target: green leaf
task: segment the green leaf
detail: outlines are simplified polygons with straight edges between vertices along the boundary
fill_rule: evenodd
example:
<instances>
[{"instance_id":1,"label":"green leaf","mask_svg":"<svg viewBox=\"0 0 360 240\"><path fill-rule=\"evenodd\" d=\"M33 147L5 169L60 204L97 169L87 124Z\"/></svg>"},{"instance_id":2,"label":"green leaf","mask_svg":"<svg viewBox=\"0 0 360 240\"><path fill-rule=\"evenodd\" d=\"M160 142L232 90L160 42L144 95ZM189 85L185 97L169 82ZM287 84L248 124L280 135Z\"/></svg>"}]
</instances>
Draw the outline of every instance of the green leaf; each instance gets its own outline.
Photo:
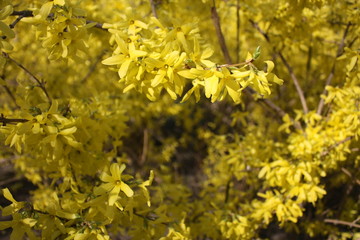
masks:
<instances>
[{"instance_id":1,"label":"green leaf","mask_svg":"<svg viewBox=\"0 0 360 240\"><path fill-rule=\"evenodd\" d=\"M253 59L256 60L260 55L261 51L261 47L259 45L254 52L253 55Z\"/></svg>"}]
</instances>

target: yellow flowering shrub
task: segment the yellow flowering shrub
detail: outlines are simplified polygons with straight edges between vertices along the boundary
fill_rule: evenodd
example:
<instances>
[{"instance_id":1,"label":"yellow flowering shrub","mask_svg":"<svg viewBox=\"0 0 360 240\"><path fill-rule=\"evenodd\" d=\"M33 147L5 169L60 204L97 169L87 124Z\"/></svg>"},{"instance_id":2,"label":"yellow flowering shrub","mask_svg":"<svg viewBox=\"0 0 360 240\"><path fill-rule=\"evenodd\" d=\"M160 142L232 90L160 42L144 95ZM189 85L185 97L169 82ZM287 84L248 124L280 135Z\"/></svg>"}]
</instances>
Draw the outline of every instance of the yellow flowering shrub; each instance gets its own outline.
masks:
<instances>
[{"instance_id":1,"label":"yellow flowering shrub","mask_svg":"<svg viewBox=\"0 0 360 240\"><path fill-rule=\"evenodd\" d=\"M148 239L360 239L360 206L359 202L360 168L359 144L360 126L360 1L306 0L253 1L249 0L137 0L133 1L51 0L2 0L0 6L0 238L69 240Z\"/></svg>"}]
</instances>

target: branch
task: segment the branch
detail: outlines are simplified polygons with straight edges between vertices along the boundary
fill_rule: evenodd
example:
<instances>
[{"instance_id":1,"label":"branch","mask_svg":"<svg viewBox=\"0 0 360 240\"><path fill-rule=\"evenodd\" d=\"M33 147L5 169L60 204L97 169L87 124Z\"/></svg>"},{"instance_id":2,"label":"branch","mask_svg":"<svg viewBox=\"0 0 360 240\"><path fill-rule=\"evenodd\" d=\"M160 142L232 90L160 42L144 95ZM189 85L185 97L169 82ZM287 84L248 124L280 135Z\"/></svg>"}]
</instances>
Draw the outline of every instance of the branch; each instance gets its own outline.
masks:
<instances>
[{"instance_id":1,"label":"branch","mask_svg":"<svg viewBox=\"0 0 360 240\"><path fill-rule=\"evenodd\" d=\"M33 17L33 11L29 10L24 10L22 11L13 11L11 15L12 16L16 16L29 17Z\"/></svg>"},{"instance_id":2,"label":"branch","mask_svg":"<svg viewBox=\"0 0 360 240\"><path fill-rule=\"evenodd\" d=\"M240 17L240 0L237 0L236 7L236 24L237 28L236 35L236 62L239 62L240 52L240 26L241 22Z\"/></svg>"},{"instance_id":3,"label":"branch","mask_svg":"<svg viewBox=\"0 0 360 240\"><path fill-rule=\"evenodd\" d=\"M353 222L348 222L340 220L334 219L325 219L324 222L336 224L345 225L350 227L359 228L360 228L360 225L359 224L351 223Z\"/></svg>"},{"instance_id":4,"label":"branch","mask_svg":"<svg viewBox=\"0 0 360 240\"><path fill-rule=\"evenodd\" d=\"M5 124L15 124L24 122L28 122L30 120L24 119L15 119L5 118L3 114L0 114L0 123L2 123L4 127L5 126L7 125Z\"/></svg>"},{"instance_id":5,"label":"branch","mask_svg":"<svg viewBox=\"0 0 360 240\"><path fill-rule=\"evenodd\" d=\"M225 39L221 29L220 21L219 16L216 9L215 0L213 0L213 5L211 8L211 14L216 32L219 43L224 56L225 60L226 63L231 64L232 62L228 49L226 45Z\"/></svg>"},{"instance_id":6,"label":"branch","mask_svg":"<svg viewBox=\"0 0 360 240\"><path fill-rule=\"evenodd\" d=\"M292 68L288 62L283 55L281 51L277 51L277 54L280 58L287 69L298 93L302 106L304 113L308 113L308 108L305 97L303 91L295 74L294 73ZM271 43L269 35L260 28L258 24L250 19L250 23L261 33L268 43Z\"/></svg>"},{"instance_id":7,"label":"branch","mask_svg":"<svg viewBox=\"0 0 360 240\"><path fill-rule=\"evenodd\" d=\"M97 57L95 61L90 67L89 71L87 73L80 82L81 84L82 82L82 84L86 82L86 81L91 75L95 70L97 65L100 61L106 52L105 50L101 52Z\"/></svg>"},{"instance_id":8,"label":"branch","mask_svg":"<svg viewBox=\"0 0 360 240\"><path fill-rule=\"evenodd\" d=\"M103 28L103 23L101 23L89 20L86 20L86 22L87 24L92 23L96 23L94 27L105 31L109 31L107 30L109 29Z\"/></svg>"},{"instance_id":9,"label":"branch","mask_svg":"<svg viewBox=\"0 0 360 240\"><path fill-rule=\"evenodd\" d=\"M2 52L3 56L8 59L12 61L16 65L20 68L22 69L28 74L37 82L38 86L39 87L40 87L45 94L50 104L51 104L52 101L45 87L45 82L40 80L32 73L26 68L21 64L15 60L10 57L7 53Z\"/></svg>"},{"instance_id":10,"label":"branch","mask_svg":"<svg viewBox=\"0 0 360 240\"><path fill-rule=\"evenodd\" d=\"M20 108L16 102L16 98L15 97L8 86L7 85L3 85L4 88L7 93L10 97L14 103L16 107L16 108ZM0 76L0 78L4 79L5 82L5 75L4 72L2 76Z\"/></svg>"},{"instance_id":11,"label":"branch","mask_svg":"<svg viewBox=\"0 0 360 240\"><path fill-rule=\"evenodd\" d=\"M214 24L218 40L226 62L228 63L226 64L220 65L220 67L225 67L238 66L242 65L249 64L249 62L245 62L236 64L232 64L232 61L225 41L224 36L221 30L220 22L218 14L216 9L215 2L214 0L213 1L213 6L211 9L212 17ZM281 117L283 117L286 113L278 106L270 100L268 99L261 99L266 105L272 109ZM251 94L256 93L254 92L256 91L249 87L244 90L251 95ZM295 126L297 129L301 129L301 128L300 124L296 121Z\"/></svg>"},{"instance_id":12,"label":"branch","mask_svg":"<svg viewBox=\"0 0 360 240\"><path fill-rule=\"evenodd\" d=\"M344 174L345 174L353 180L356 184L360 185L360 180L358 179L350 173L351 172L343 167L341 169Z\"/></svg>"},{"instance_id":13,"label":"branch","mask_svg":"<svg viewBox=\"0 0 360 240\"><path fill-rule=\"evenodd\" d=\"M17 105L16 100L13 94L9 88L8 86L4 85L3 86L5 90L12 100L16 107L16 108L20 108L18 104Z\"/></svg>"},{"instance_id":14,"label":"branch","mask_svg":"<svg viewBox=\"0 0 360 240\"><path fill-rule=\"evenodd\" d=\"M0 182L0 187L2 187L10 184L14 182L16 182L23 179L24 178L20 177L16 176L16 177L9 178L5 180L1 181Z\"/></svg>"},{"instance_id":15,"label":"branch","mask_svg":"<svg viewBox=\"0 0 360 240\"><path fill-rule=\"evenodd\" d=\"M150 0L150 2L152 13L155 18L159 18L158 17L156 10L156 5L154 1L155 0Z\"/></svg>"},{"instance_id":16,"label":"branch","mask_svg":"<svg viewBox=\"0 0 360 240\"><path fill-rule=\"evenodd\" d=\"M33 11L29 10L25 10L21 11L12 11L14 12L10 15L13 16L19 16L11 25L10 23L10 28L14 28L15 26L22 18L27 17L33 17ZM96 25L94 27L107 31L107 29L104 29L102 26L104 25L101 23L96 22ZM87 24L92 23L95 21L87 20L86 21ZM50 16L52 16L51 14Z\"/></svg>"},{"instance_id":17,"label":"branch","mask_svg":"<svg viewBox=\"0 0 360 240\"><path fill-rule=\"evenodd\" d=\"M347 25L340 43L336 54L335 59L330 72L327 78L324 89L321 95L326 95L327 93L326 87L329 85L330 85L332 79L333 79L335 72L335 67L336 59L343 54L344 50L345 43L345 39L348 33L349 29L351 25L351 23L350 21ZM317 112L318 115L321 115L324 105L324 101L326 101L322 98L321 98L318 105Z\"/></svg>"},{"instance_id":18,"label":"branch","mask_svg":"<svg viewBox=\"0 0 360 240\"><path fill-rule=\"evenodd\" d=\"M323 157L329 154L331 150L332 150L338 146L354 138L353 136L350 136L348 137L343 140L336 143L331 146L326 150L321 153L320 156Z\"/></svg>"},{"instance_id":19,"label":"branch","mask_svg":"<svg viewBox=\"0 0 360 240\"><path fill-rule=\"evenodd\" d=\"M9 25L9 26L12 30L18 22L20 22L21 19L25 17L22 16L18 16L14 22Z\"/></svg>"},{"instance_id":20,"label":"branch","mask_svg":"<svg viewBox=\"0 0 360 240\"><path fill-rule=\"evenodd\" d=\"M140 160L140 165L143 165L145 163L148 153L149 141L149 137L148 130L146 127L144 130L143 144L143 148Z\"/></svg>"}]
</instances>

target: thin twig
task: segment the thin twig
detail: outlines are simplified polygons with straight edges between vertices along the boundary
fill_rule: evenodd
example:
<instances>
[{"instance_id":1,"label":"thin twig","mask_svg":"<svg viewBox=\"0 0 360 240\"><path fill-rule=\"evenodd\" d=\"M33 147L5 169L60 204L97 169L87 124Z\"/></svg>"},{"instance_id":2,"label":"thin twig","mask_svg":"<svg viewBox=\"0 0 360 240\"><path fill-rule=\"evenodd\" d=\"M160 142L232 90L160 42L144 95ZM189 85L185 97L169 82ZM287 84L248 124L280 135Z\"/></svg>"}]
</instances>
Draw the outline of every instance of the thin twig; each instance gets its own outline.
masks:
<instances>
[{"instance_id":1,"label":"thin twig","mask_svg":"<svg viewBox=\"0 0 360 240\"><path fill-rule=\"evenodd\" d=\"M15 26L22 18L27 17L33 17L33 11L29 10L25 10L21 11L12 11L14 12L10 15L13 16L20 16L11 24L10 25L11 28L14 28ZM101 23L95 22L90 20L86 20L86 22L87 24L92 23L96 23L95 28L99 28L99 29L107 31L107 29L103 28L103 24ZM51 16L52 15L48 16L51 17Z\"/></svg>"},{"instance_id":2,"label":"thin twig","mask_svg":"<svg viewBox=\"0 0 360 240\"><path fill-rule=\"evenodd\" d=\"M236 64L232 64L232 61L225 41L224 36L221 30L220 22L219 17L216 10L215 1L213 0L213 7L211 8L212 18L213 19L216 32L223 55L227 64L220 65L220 67L227 66L225 67L238 66L243 65L251 63L249 61L241 63ZM286 113L278 106L270 100L268 99L261 99L260 101L264 102L267 106L274 110L280 117L283 117ZM248 87L244 91L250 95L251 95L256 92L252 88ZM297 122L293 121L294 125L297 129L301 129L301 125Z\"/></svg>"},{"instance_id":3,"label":"thin twig","mask_svg":"<svg viewBox=\"0 0 360 240\"><path fill-rule=\"evenodd\" d=\"M17 119L5 118L3 114L0 114L0 123L2 123L4 127L5 126L7 125L5 124L13 124L25 122L26 122L30 121L26 119Z\"/></svg>"},{"instance_id":4,"label":"thin twig","mask_svg":"<svg viewBox=\"0 0 360 240\"><path fill-rule=\"evenodd\" d=\"M281 118L285 116L287 113L273 102L271 100L267 99L258 99L259 102L262 102L267 106L276 112L278 116L282 117ZM299 130L302 130L302 128L301 124L297 121L296 121L290 117L291 122L293 123L295 128ZM250 95L250 96L253 94L257 92L250 87L247 87L244 91Z\"/></svg>"},{"instance_id":5,"label":"thin twig","mask_svg":"<svg viewBox=\"0 0 360 240\"><path fill-rule=\"evenodd\" d=\"M0 186L2 187L10 184L11 183L16 182L23 179L23 178L17 176L15 177L9 178L5 180L1 181L0 182Z\"/></svg>"},{"instance_id":6,"label":"thin twig","mask_svg":"<svg viewBox=\"0 0 360 240\"><path fill-rule=\"evenodd\" d=\"M301 103L304 113L308 113L308 108L305 97L303 91L295 74L294 73L294 72L288 61L286 60L281 51L277 51L277 54L280 58L287 69L298 93ZM257 23L250 19L250 23L259 31L266 40L269 44L270 42L270 38L268 34L261 29Z\"/></svg>"},{"instance_id":7,"label":"thin twig","mask_svg":"<svg viewBox=\"0 0 360 240\"><path fill-rule=\"evenodd\" d=\"M29 10L24 10L22 11L13 11L11 15L12 16L16 16L29 17L33 17L33 11Z\"/></svg>"},{"instance_id":8,"label":"thin twig","mask_svg":"<svg viewBox=\"0 0 360 240\"><path fill-rule=\"evenodd\" d=\"M216 32L223 55L226 63L231 64L232 62L227 46L225 40L223 33L221 29L220 19L216 9L215 0L213 0L213 5L211 8L211 14Z\"/></svg>"},{"instance_id":9,"label":"thin twig","mask_svg":"<svg viewBox=\"0 0 360 240\"><path fill-rule=\"evenodd\" d=\"M80 83L84 84L87 80L95 70L97 65L106 52L105 50L101 52L97 57L95 61L90 67L88 72L87 73L80 82Z\"/></svg>"},{"instance_id":10,"label":"thin twig","mask_svg":"<svg viewBox=\"0 0 360 240\"><path fill-rule=\"evenodd\" d=\"M86 20L87 25L88 24L93 23L97 23L93 26L96 28L100 29L101 30L108 31L108 29L104 28L103 27L103 23L101 23L89 20Z\"/></svg>"},{"instance_id":11,"label":"thin twig","mask_svg":"<svg viewBox=\"0 0 360 240\"><path fill-rule=\"evenodd\" d=\"M12 30L18 22L20 22L21 19L25 17L21 15L17 17L14 21L14 22L9 25L9 26Z\"/></svg>"},{"instance_id":12,"label":"thin twig","mask_svg":"<svg viewBox=\"0 0 360 240\"><path fill-rule=\"evenodd\" d=\"M241 22L240 15L240 0L237 0L236 7L236 23L237 27L236 36L236 62L239 62L240 54L240 26Z\"/></svg>"},{"instance_id":13,"label":"thin twig","mask_svg":"<svg viewBox=\"0 0 360 240\"><path fill-rule=\"evenodd\" d=\"M37 82L39 89L40 87L45 94L50 104L52 101L45 87L45 82L40 80L32 73L25 67L21 64L12 58L6 53L3 52L3 56L8 59L12 61L16 65L20 68L22 69L34 79Z\"/></svg>"},{"instance_id":14,"label":"thin twig","mask_svg":"<svg viewBox=\"0 0 360 240\"><path fill-rule=\"evenodd\" d=\"M145 162L148 154L149 138L148 133L148 129L144 129L143 146L143 148L140 160L140 165L143 165Z\"/></svg>"},{"instance_id":15,"label":"thin twig","mask_svg":"<svg viewBox=\"0 0 360 240\"><path fill-rule=\"evenodd\" d=\"M329 85L330 85L331 81L333 78L335 73L336 59L343 54L345 45L345 39L348 33L351 24L350 21L347 25L340 43L332 66L331 70L327 78L324 89L321 95L319 96L326 95L327 93L326 87ZM320 97L320 99L317 110L317 114L320 115L321 115L324 105L325 102L324 98Z\"/></svg>"},{"instance_id":16,"label":"thin twig","mask_svg":"<svg viewBox=\"0 0 360 240\"><path fill-rule=\"evenodd\" d=\"M17 105L16 100L13 94L9 88L9 87L5 85L3 86L5 90L12 100L16 107L16 108L20 108L18 104Z\"/></svg>"},{"instance_id":17,"label":"thin twig","mask_svg":"<svg viewBox=\"0 0 360 240\"><path fill-rule=\"evenodd\" d=\"M340 220L334 219L325 219L324 222L336 224L345 225L350 227L359 228L360 228L360 225L358 224L357 224L350 222Z\"/></svg>"},{"instance_id":18,"label":"thin twig","mask_svg":"<svg viewBox=\"0 0 360 240\"><path fill-rule=\"evenodd\" d=\"M350 171L342 167L341 169L344 174L345 174L353 180L356 184L360 185L360 180L354 177L350 172Z\"/></svg>"},{"instance_id":19,"label":"thin twig","mask_svg":"<svg viewBox=\"0 0 360 240\"><path fill-rule=\"evenodd\" d=\"M350 136L348 137L343 140L336 143L329 147L328 148L328 149L324 151L319 155L322 157L328 155L330 152L332 150L338 146L354 138L353 136Z\"/></svg>"},{"instance_id":20,"label":"thin twig","mask_svg":"<svg viewBox=\"0 0 360 240\"><path fill-rule=\"evenodd\" d=\"M249 64L251 62L249 61L245 61L247 62L243 62L234 64L227 64L217 65L218 68L225 67L235 67Z\"/></svg>"},{"instance_id":21,"label":"thin twig","mask_svg":"<svg viewBox=\"0 0 360 240\"><path fill-rule=\"evenodd\" d=\"M155 18L159 18L158 17L156 9L156 6L154 0L150 0L151 9L152 13Z\"/></svg>"}]
</instances>

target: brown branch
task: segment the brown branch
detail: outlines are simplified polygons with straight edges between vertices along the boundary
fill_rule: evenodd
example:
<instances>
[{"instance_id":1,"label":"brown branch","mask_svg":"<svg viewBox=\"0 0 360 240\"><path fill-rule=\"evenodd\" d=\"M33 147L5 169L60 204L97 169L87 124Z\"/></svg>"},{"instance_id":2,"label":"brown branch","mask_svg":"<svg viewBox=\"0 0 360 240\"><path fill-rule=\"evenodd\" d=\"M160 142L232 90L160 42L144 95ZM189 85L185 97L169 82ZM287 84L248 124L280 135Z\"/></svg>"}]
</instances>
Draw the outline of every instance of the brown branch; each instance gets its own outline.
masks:
<instances>
[{"instance_id":1,"label":"brown branch","mask_svg":"<svg viewBox=\"0 0 360 240\"><path fill-rule=\"evenodd\" d=\"M229 67L234 66L238 66L242 65L249 64L249 62L240 63L236 64L232 64L232 61L225 41L224 36L221 30L220 22L219 17L216 10L215 1L213 0L213 6L211 9L212 17L214 24L218 40L226 62L228 64L219 65L221 66L225 66ZM283 117L286 113L278 106L270 100L268 99L262 99L261 101L265 103L266 105L272 109L281 117ZM252 94L256 91L249 87L245 89L247 93L251 95ZM297 129L301 129L301 125L297 122L294 122L294 124Z\"/></svg>"},{"instance_id":2,"label":"brown branch","mask_svg":"<svg viewBox=\"0 0 360 240\"><path fill-rule=\"evenodd\" d=\"M37 82L39 89L40 87L45 94L50 104L51 104L52 101L45 87L45 82L40 80L32 73L25 67L21 64L12 58L6 53L3 52L3 56L11 61L20 68L22 69L34 79Z\"/></svg>"},{"instance_id":3,"label":"brown branch","mask_svg":"<svg viewBox=\"0 0 360 240\"><path fill-rule=\"evenodd\" d=\"M25 17L21 15L17 17L14 22L9 25L9 26L12 30L18 22L20 22L21 19Z\"/></svg>"},{"instance_id":4,"label":"brown branch","mask_svg":"<svg viewBox=\"0 0 360 240\"><path fill-rule=\"evenodd\" d=\"M330 85L331 81L333 78L335 73L336 59L343 54L345 45L345 39L348 33L348 32L351 25L350 21L347 25L340 43L332 66L331 70L327 78L324 89L321 95L326 95L327 93L326 87L329 85ZM317 110L317 114L321 115L324 105L325 101L324 103L325 99L320 97L320 99Z\"/></svg>"},{"instance_id":5,"label":"brown branch","mask_svg":"<svg viewBox=\"0 0 360 240\"><path fill-rule=\"evenodd\" d=\"M101 30L108 31L108 29L104 28L103 27L103 23L101 23L89 20L86 20L86 22L87 24L92 23L96 23L94 27L97 28Z\"/></svg>"},{"instance_id":6,"label":"brown branch","mask_svg":"<svg viewBox=\"0 0 360 240\"><path fill-rule=\"evenodd\" d=\"M23 179L22 177L13 177L2 181L0 181L0 185L1 187L5 186L14 182L16 182Z\"/></svg>"},{"instance_id":7,"label":"brown branch","mask_svg":"<svg viewBox=\"0 0 360 240\"><path fill-rule=\"evenodd\" d=\"M30 120L24 119L15 119L5 118L3 114L0 114L0 123L2 123L4 127L5 126L7 125L5 124L15 124L24 122L28 122Z\"/></svg>"},{"instance_id":8,"label":"brown branch","mask_svg":"<svg viewBox=\"0 0 360 240\"><path fill-rule=\"evenodd\" d=\"M12 100L16 107L17 108L19 108L19 106L16 102L16 100L13 94L9 88L8 86L4 85L3 86L5 90Z\"/></svg>"},{"instance_id":9,"label":"brown branch","mask_svg":"<svg viewBox=\"0 0 360 240\"><path fill-rule=\"evenodd\" d=\"M105 50L101 52L97 57L95 61L90 67L88 72L87 73L80 82L80 83L84 84L87 80L95 70L97 65L106 52Z\"/></svg>"},{"instance_id":10,"label":"brown branch","mask_svg":"<svg viewBox=\"0 0 360 240\"><path fill-rule=\"evenodd\" d=\"M33 11L29 10L25 10L21 11L12 11L14 12L10 15L13 16L19 16L11 25L10 23L10 28L14 28L15 26L22 18L27 17L33 17ZM101 23L96 22L96 23L95 27L100 29L103 30L107 31L107 29L103 28L103 24ZM95 22L90 20L86 20L86 21L87 24L91 23L95 23ZM52 17L52 15L49 15L49 17Z\"/></svg>"},{"instance_id":11,"label":"brown branch","mask_svg":"<svg viewBox=\"0 0 360 240\"><path fill-rule=\"evenodd\" d=\"M226 45L225 39L222 31L221 28L219 15L218 15L215 3L215 0L213 0L213 5L211 8L211 14L214 25L219 43L224 56L225 60L226 63L231 64L232 62L228 49Z\"/></svg>"},{"instance_id":12,"label":"brown branch","mask_svg":"<svg viewBox=\"0 0 360 240\"><path fill-rule=\"evenodd\" d=\"M355 223L345 221L334 219L325 219L324 222L335 224L337 225L337 224L349 226L349 227L360 228L360 225Z\"/></svg>"},{"instance_id":13,"label":"brown branch","mask_svg":"<svg viewBox=\"0 0 360 240\"><path fill-rule=\"evenodd\" d=\"M140 165L143 165L145 162L148 154L149 138L148 130L146 129L144 129L143 146L143 148L140 160Z\"/></svg>"},{"instance_id":14,"label":"brown branch","mask_svg":"<svg viewBox=\"0 0 360 240\"><path fill-rule=\"evenodd\" d=\"M305 97L303 91L295 74L294 73L294 72L288 61L286 60L281 51L277 51L276 53L280 58L287 69L298 93L301 103L304 113L308 113L308 108ZM271 43L269 35L261 29L257 23L250 19L250 22L256 30L257 29L266 40L269 43Z\"/></svg>"},{"instance_id":15,"label":"brown branch","mask_svg":"<svg viewBox=\"0 0 360 240\"><path fill-rule=\"evenodd\" d=\"M354 177L350 172L350 171L342 167L341 169L343 173L352 179L356 184L360 185L360 180Z\"/></svg>"},{"instance_id":16,"label":"brown branch","mask_svg":"<svg viewBox=\"0 0 360 240\"><path fill-rule=\"evenodd\" d=\"M322 157L323 157L329 154L331 150L332 150L338 146L354 138L353 136L350 136L348 137L343 140L336 143L329 147L328 148L328 149L324 151L319 155Z\"/></svg>"},{"instance_id":17,"label":"brown branch","mask_svg":"<svg viewBox=\"0 0 360 240\"><path fill-rule=\"evenodd\" d=\"M156 9L156 5L154 1L155 0L148 0L150 1L151 9L152 13L155 18L159 18L158 17Z\"/></svg>"},{"instance_id":18,"label":"brown branch","mask_svg":"<svg viewBox=\"0 0 360 240\"><path fill-rule=\"evenodd\" d=\"M237 0L236 7L236 24L237 28L236 35L236 62L239 62L240 54L240 26L241 22L240 15L240 0Z\"/></svg>"},{"instance_id":19,"label":"brown branch","mask_svg":"<svg viewBox=\"0 0 360 240\"><path fill-rule=\"evenodd\" d=\"M33 17L33 11L29 10L24 10L22 11L13 11L11 15L12 16L16 16L29 17Z\"/></svg>"}]
</instances>

